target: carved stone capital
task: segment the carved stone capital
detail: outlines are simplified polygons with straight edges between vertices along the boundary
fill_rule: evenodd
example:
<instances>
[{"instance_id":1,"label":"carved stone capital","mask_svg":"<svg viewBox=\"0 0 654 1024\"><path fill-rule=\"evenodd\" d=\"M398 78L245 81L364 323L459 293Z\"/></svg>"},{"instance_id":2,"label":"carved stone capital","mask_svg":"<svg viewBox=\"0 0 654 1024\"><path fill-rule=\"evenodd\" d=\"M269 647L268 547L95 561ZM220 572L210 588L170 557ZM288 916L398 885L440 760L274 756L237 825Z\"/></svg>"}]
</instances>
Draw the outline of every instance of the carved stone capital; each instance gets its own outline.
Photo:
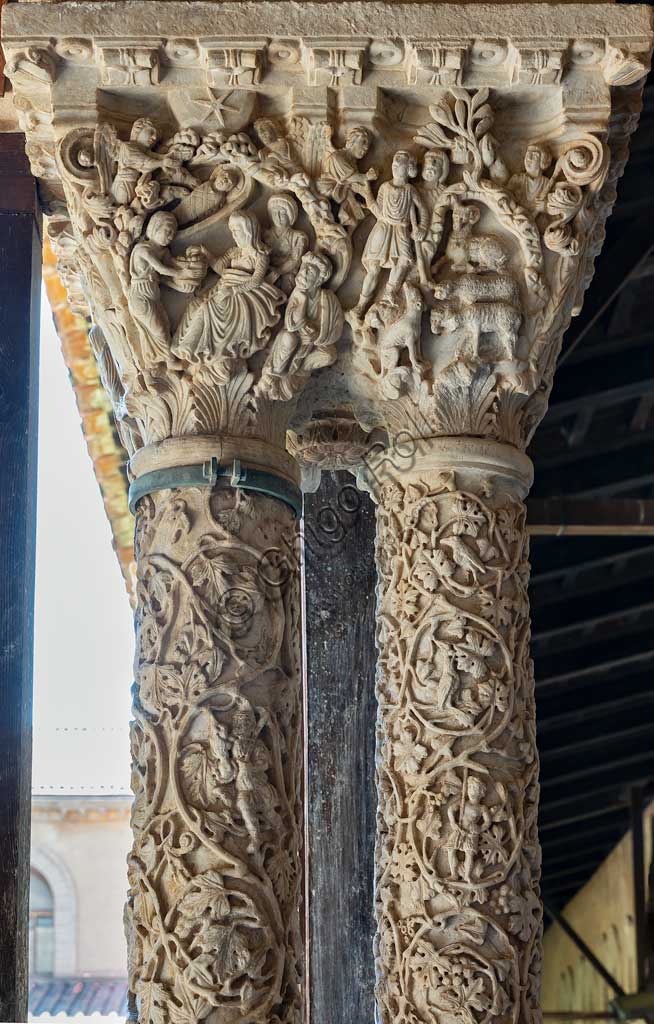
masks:
<instances>
[{"instance_id":1,"label":"carved stone capital","mask_svg":"<svg viewBox=\"0 0 654 1024\"><path fill-rule=\"evenodd\" d=\"M92 343L134 477L211 458L236 459L295 483L298 461L310 469L357 465L377 501L379 589L377 918L378 1016L381 1024L483 1024L537 1020L540 936L537 761L527 593L528 568L524 505L532 468L523 451L545 411L564 330L581 307L639 113L652 44L652 15L648 6L604 4L481 4L222 2L11 3L3 9L4 44L15 102L49 217L48 231L72 300L93 317ZM141 1024L298 1024L302 1014L300 903L301 768L300 623L295 536L290 510L272 498L231 490L179 487L140 500L137 519L138 603L133 777L135 794L128 916L131 988L138 993Z\"/></svg>"},{"instance_id":2,"label":"carved stone capital","mask_svg":"<svg viewBox=\"0 0 654 1024\"><path fill-rule=\"evenodd\" d=\"M305 448L309 462L330 464L324 423L348 421L383 437L476 435L524 448L546 408L563 332L581 305L636 121L651 50L651 12L645 6L569 5L544 9L531 5L455 8L375 3L287 6L269 3L158 5L154 24L149 3L9 5L4 17L4 47L32 162L52 214L49 229L72 298L92 310L95 348L129 453L171 437L232 435L264 438L283 448L286 426L317 444ZM342 446L350 427L337 431L331 464L356 463L366 445Z\"/></svg>"}]
</instances>

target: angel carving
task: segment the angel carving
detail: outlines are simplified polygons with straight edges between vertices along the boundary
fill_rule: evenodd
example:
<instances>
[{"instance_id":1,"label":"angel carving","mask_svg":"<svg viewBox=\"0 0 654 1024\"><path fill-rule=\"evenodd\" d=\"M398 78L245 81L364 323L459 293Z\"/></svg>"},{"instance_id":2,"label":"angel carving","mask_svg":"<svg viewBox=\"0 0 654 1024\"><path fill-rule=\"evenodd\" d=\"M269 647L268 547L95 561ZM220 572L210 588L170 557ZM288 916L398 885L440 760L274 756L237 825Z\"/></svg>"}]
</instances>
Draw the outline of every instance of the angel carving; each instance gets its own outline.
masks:
<instances>
[{"instance_id":1,"label":"angel carving","mask_svg":"<svg viewBox=\"0 0 654 1024\"><path fill-rule=\"evenodd\" d=\"M137 196L137 187L148 181L153 171L164 168L173 171L178 165L178 161L173 154L158 154L153 151L159 137L156 127L148 118L140 118L132 124L129 141L121 141L114 131L108 131L105 125L103 139L108 154L116 163L116 170L111 186L111 193L117 204L129 206Z\"/></svg>"},{"instance_id":2,"label":"angel carving","mask_svg":"<svg viewBox=\"0 0 654 1024\"><path fill-rule=\"evenodd\" d=\"M365 206L358 197L365 197L371 181L376 179L377 173L372 167L365 172L359 170L358 161L364 158L370 149L371 139L369 131L361 126L356 126L348 132L344 146L339 149L329 143L324 156L320 176L316 183L319 193L332 199L340 204L339 221L352 233L367 214Z\"/></svg>"}]
</instances>

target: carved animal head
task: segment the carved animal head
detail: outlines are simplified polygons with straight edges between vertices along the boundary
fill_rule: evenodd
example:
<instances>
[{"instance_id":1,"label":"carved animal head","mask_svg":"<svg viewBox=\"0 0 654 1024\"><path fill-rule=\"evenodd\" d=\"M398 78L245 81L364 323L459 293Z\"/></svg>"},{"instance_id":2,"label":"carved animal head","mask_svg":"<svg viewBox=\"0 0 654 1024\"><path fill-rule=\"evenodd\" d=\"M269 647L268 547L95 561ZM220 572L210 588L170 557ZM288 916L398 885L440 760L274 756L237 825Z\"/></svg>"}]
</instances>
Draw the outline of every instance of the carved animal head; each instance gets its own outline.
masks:
<instances>
[{"instance_id":1,"label":"carved animal head","mask_svg":"<svg viewBox=\"0 0 654 1024\"><path fill-rule=\"evenodd\" d=\"M450 281L445 281L434 286L433 291L435 298L442 301L450 298L454 290L454 283Z\"/></svg>"},{"instance_id":2,"label":"carved animal head","mask_svg":"<svg viewBox=\"0 0 654 1024\"><path fill-rule=\"evenodd\" d=\"M452 212L452 217L453 231L457 233L470 228L478 222L480 218L480 211L478 207L471 205L456 204Z\"/></svg>"},{"instance_id":3,"label":"carved animal head","mask_svg":"<svg viewBox=\"0 0 654 1024\"><path fill-rule=\"evenodd\" d=\"M458 317L452 306L446 302L442 302L432 309L430 317L431 328L433 333L438 334L448 331L454 331L459 325Z\"/></svg>"},{"instance_id":4,"label":"carved animal head","mask_svg":"<svg viewBox=\"0 0 654 1024\"><path fill-rule=\"evenodd\" d=\"M403 283L403 291L405 308L407 312L422 312L423 306L422 296L417 288L413 285L407 282Z\"/></svg>"},{"instance_id":5,"label":"carved animal head","mask_svg":"<svg viewBox=\"0 0 654 1024\"><path fill-rule=\"evenodd\" d=\"M387 301L381 300L370 307L365 319L365 325L373 329L379 329L384 327L393 322L398 316L398 311L396 306Z\"/></svg>"}]
</instances>

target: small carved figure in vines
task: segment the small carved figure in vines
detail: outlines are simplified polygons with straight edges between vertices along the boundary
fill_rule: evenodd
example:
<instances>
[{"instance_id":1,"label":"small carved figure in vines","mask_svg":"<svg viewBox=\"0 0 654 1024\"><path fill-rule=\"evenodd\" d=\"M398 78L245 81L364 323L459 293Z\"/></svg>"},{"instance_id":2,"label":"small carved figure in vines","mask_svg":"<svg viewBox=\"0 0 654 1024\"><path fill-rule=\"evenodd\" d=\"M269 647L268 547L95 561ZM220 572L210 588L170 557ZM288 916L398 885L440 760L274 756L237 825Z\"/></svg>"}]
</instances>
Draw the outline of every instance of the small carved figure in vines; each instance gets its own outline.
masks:
<instances>
[{"instance_id":1,"label":"small carved figure in vines","mask_svg":"<svg viewBox=\"0 0 654 1024\"><path fill-rule=\"evenodd\" d=\"M552 162L552 154L546 146L538 144L532 144L527 147L524 157L524 171L513 175L509 180L508 187L520 204L534 214L540 214L545 211L547 195L551 187L551 179L543 173L549 168Z\"/></svg>"},{"instance_id":2,"label":"small carved figure in vines","mask_svg":"<svg viewBox=\"0 0 654 1024\"><path fill-rule=\"evenodd\" d=\"M286 298L284 293L266 280L270 262L270 249L262 242L259 222L252 213L240 211L230 217L229 226L236 244L221 257L209 259L210 267L218 276L218 281L198 295L188 306L175 333L173 351L179 357L194 362L212 362L216 372L227 380L233 368L266 346L273 326L280 320L280 307Z\"/></svg>"},{"instance_id":3,"label":"small carved figure in vines","mask_svg":"<svg viewBox=\"0 0 654 1024\"><path fill-rule=\"evenodd\" d=\"M370 133L365 127L355 126L348 132L344 146L339 149L330 145L323 160L320 176L316 182L319 193L332 199L339 204L339 220L351 234L365 217L367 212L364 206L357 197L366 197L369 189L369 183L377 178L377 172L371 167L365 173L359 170L358 161L364 158L370 149L372 139Z\"/></svg>"},{"instance_id":4,"label":"small carved figure in vines","mask_svg":"<svg viewBox=\"0 0 654 1024\"><path fill-rule=\"evenodd\" d=\"M289 195L275 195L270 198L267 209L273 226L264 233L264 240L271 252L271 264L274 275L274 283L289 296L291 294L302 258L308 248L309 242L306 233L294 228L299 212L297 202Z\"/></svg>"},{"instance_id":5,"label":"small carved figure in vines","mask_svg":"<svg viewBox=\"0 0 654 1024\"><path fill-rule=\"evenodd\" d=\"M486 788L477 776L469 775L462 789L460 804L458 808L452 804L448 807L447 814L451 830L446 842L450 872L453 879L460 878L469 883L473 883L475 869L479 869L478 858L481 834L491 825L491 815L482 802L486 794ZM463 853L463 861L459 858Z\"/></svg>"},{"instance_id":6,"label":"small carved figure in vines","mask_svg":"<svg viewBox=\"0 0 654 1024\"><path fill-rule=\"evenodd\" d=\"M207 259L200 247L189 247L183 257L175 258L171 256L169 249L177 231L177 221L172 213L160 211L152 216L147 226L145 239L137 243L131 251L129 267L128 308L139 329L141 344L141 368L150 368L158 363L171 361L170 340L170 324L160 296L160 278L170 287L187 294L195 290L207 272Z\"/></svg>"},{"instance_id":7,"label":"small carved figure in vines","mask_svg":"<svg viewBox=\"0 0 654 1024\"><path fill-rule=\"evenodd\" d=\"M429 219L429 213L420 192L410 181L418 172L417 160L410 152L402 150L395 154L392 165L392 180L382 183L375 199L368 184L367 191L367 200L369 208L377 220L367 240L361 260L366 272L359 301L353 312L355 318L362 319L376 291L382 269L390 270L383 297L387 302L394 303L399 290L418 257L417 245L425 240Z\"/></svg>"},{"instance_id":8,"label":"small carved figure in vines","mask_svg":"<svg viewBox=\"0 0 654 1024\"><path fill-rule=\"evenodd\" d=\"M258 715L249 703L243 699L240 707L234 714L232 722L233 743L232 753L236 768L235 786L236 792L236 805L249 835L248 852L252 855L261 854L261 832L269 830L283 831L283 822L278 813L279 797L275 789L268 780L268 772L271 762L271 756L266 746L258 737L268 723L268 713L261 708Z\"/></svg>"},{"instance_id":9,"label":"small carved figure in vines","mask_svg":"<svg viewBox=\"0 0 654 1024\"><path fill-rule=\"evenodd\" d=\"M277 334L263 372L260 387L261 392L273 399L289 399L300 389L310 372L333 363L336 357L336 343L340 338L343 327L343 315L342 308L334 292L323 287L329 279L333 268L326 257L315 253L306 253L302 259L295 286L287 305L283 329Z\"/></svg>"}]
</instances>

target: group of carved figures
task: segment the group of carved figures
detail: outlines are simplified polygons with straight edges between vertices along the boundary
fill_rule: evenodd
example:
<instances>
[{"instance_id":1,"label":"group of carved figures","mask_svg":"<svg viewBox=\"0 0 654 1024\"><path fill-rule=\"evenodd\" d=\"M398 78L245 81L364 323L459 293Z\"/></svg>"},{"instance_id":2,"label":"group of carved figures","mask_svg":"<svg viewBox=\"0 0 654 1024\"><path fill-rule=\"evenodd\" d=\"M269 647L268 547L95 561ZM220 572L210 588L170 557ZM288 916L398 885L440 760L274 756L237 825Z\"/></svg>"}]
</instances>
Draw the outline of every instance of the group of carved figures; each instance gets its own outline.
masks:
<instances>
[{"instance_id":1,"label":"group of carved figures","mask_svg":"<svg viewBox=\"0 0 654 1024\"><path fill-rule=\"evenodd\" d=\"M373 145L373 134L363 126L350 129L341 149L332 144L330 127L294 117L283 130L269 117L254 121L256 144L246 132L180 130L163 143L148 118L134 122L127 142L107 125L60 148L59 158L64 179L75 194L70 204L76 236L114 261L139 338L131 338L117 308L108 272L104 302L96 288L94 316L104 333L121 377L162 365L174 370L209 364L219 386L239 372L254 372L255 389L267 398L288 400L298 393L312 371L334 363L346 319L352 331L355 366L378 383L383 398L393 398L431 378L421 347L425 332L423 313L428 310L432 338L454 338L446 361L487 362L515 375L527 367L530 346L519 339L525 310L538 310L544 303L544 245L566 259L579 254L573 225L585 199L580 185L598 178L597 139L564 152L549 176L553 155L544 144L527 147L523 171L510 176L490 132L494 120L486 89L474 95L459 89L454 108L445 101L430 109L434 120L415 136L424 156L402 149L392 157L391 177L372 190L378 172L358 167ZM360 244L360 297L345 311L336 292L353 272L356 233L371 221L373 226ZM218 256L203 244L183 244L221 224L227 223L234 244ZM187 297L173 329L160 286ZM477 226L483 219L503 225L504 233L481 233ZM518 281L514 246L523 248L524 282ZM257 189L263 189L268 227L263 227ZM63 251L71 241L62 235L56 240Z\"/></svg>"},{"instance_id":2,"label":"group of carved figures","mask_svg":"<svg viewBox=\"0 0 654 1024\"><path fill-rule=\"evenodd\" d=\"M136 120L126 142L108 125L69 133L57 154L67 202L66 217L50 224L64 273L81 275L96 326L91 338L130 453L181 436L265 438L281 448L288 421L257 400L288 401L299 395L311 372L335 363L347 322L352 336L351 363L326 397L343 396L366 432L359 386L391 439L399 398L432 416L443 393L450 403L447 420L430 419L425 436L497 437L520 447L542 411L552 374L535 360L551 359L588 273L582 241L601 220L594 202L607 176L607 149L602 139L574 128L574 139L527 145L521 170L511 173L495 136L488 90L454 89L430 108L430 118L401 149L356 125L336 147L328 124L303 118L255 119L251 131L181 129L163 142L151 120ZM134 728L135 845L130 864L130 984L139 995L141 1020L156 1024L237 1023L297 1024L301 1016L301 717L299 595L295 574L286 589L260 579L264 552L294 544L291 513L280 501L218 489L189 488L184 502L169 490L139 502L136 724ZM430 474L380 489L378 511L379 584L377 938L379 1020L387 1024L471 1024L536 1018L539 945L537 778L528 615L524 507L485 479L475 490L453 474ZM364 163L374 145L385 180ZM532 397L542 405L511 429Z\"/></svg>"}]
</instances>

